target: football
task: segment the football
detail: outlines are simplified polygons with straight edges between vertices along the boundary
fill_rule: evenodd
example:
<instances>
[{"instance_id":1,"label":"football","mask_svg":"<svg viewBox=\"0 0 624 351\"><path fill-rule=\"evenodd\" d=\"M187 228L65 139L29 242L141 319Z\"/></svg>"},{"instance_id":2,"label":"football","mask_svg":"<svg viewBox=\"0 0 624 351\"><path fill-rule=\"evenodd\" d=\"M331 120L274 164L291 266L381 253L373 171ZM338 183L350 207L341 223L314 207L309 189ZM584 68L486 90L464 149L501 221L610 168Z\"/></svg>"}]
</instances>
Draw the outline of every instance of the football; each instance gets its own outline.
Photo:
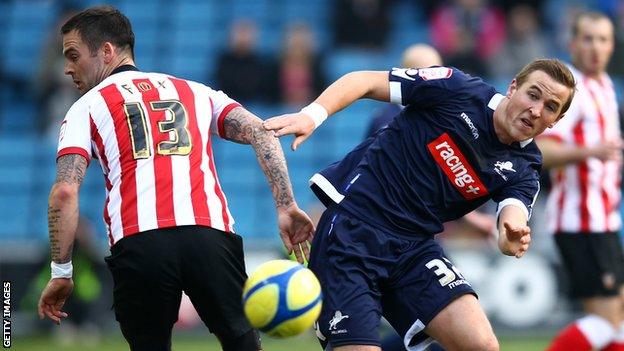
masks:
<instances>
[{"instance_id":1,"label":"football","mask_svg":"<svg viewBox=\"0 0 624 351\"><path fill-rule=\"evenodd\" d=\"M313 272L296 262L288 260L271 260L260 265L250 276L244 285L243 294L243 305L245 313L252 326L272 337L282 338L297 335L311 327L320 314L322 303L322 296L320 284Z\"/></svg>"}]
</instances>

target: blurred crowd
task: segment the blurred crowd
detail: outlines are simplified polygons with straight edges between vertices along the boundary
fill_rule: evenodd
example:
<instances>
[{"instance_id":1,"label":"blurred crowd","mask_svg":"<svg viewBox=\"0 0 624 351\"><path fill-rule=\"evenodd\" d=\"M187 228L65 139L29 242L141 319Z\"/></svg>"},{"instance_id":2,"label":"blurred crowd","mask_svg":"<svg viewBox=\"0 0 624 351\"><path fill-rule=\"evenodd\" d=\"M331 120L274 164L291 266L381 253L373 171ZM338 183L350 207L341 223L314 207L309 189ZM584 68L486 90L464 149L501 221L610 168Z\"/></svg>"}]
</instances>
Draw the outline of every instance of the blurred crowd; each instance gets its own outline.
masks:
<instances>
[{"instance_id":1,"label":"blurred crowd","mask_svg":"<svg viewBox=\"0 0 624 351\"><path fill-rule=\"evenodd\" d=\"M405 9L417 10L418 15L408 16L414 26L423 29L427 36L424 41L430 44L440 52L446 65L458 67L469 73L506 83L530 60L541 57L559 57L567 60L566 50L569 37L570 21L576 13L584 9L598 10L607 14L616 24L616 48L610 71L619 87L624 73L624 67L621 63L624 56L624 2L616 0L577 0L573 1L553 0L447 0L443 1L423 0L338 0L331 2L331 43L319 44L315 30L303 19L294 20L284 31L281 47L273 51L261 50L259 23L240 14L231 22L228 41L216 58L216 63L205 80L217 88L228 92L231 97L243 103L255 102L300 107L306 104L325 87L329 79L326 58L332 49L352 49L373 54L395 53L390 47L391 32L410 32L408 28L395 28L400 24L395 19ZM50 131L50 122L61 119L66 109L77 97L70 80L63 77L61 67L63 58L59 48L60 37L56 29L50 31L50 37L44 45L39 73L34 77L43 84L37 84L36 94L41 116L40 131L56 134L56 126ZM79 7L76 2L69 2L63 8L56 26ZM387 67L398 64L400 58L388 56Z\"/></svg>"}]
</instances>

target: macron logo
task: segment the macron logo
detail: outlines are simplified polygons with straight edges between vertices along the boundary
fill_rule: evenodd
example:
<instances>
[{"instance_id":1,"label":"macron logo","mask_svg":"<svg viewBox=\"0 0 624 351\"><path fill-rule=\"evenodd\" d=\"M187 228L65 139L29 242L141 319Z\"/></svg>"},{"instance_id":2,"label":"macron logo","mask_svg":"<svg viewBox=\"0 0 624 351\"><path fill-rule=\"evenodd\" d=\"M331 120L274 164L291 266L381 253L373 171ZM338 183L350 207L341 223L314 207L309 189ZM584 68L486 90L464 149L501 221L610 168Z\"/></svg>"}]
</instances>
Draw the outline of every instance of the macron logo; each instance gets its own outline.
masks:
<instances>
[{"instance_id":1,"label":"macron logo","mask_svg":"<svg viewBox=\"0 0 624 351\"><path fill-rule=\"evenodd\" d=\"M466 113L462 112L459 116L463 119L470 129L474 139L478 139L479 138L479 134L477 129L474 125L472 121L468 116Z\"/></svg>"},{"instance_id":2,"label":"macron logo","mask_svg":"<svg viewBox=\"0 0 624 351\"><path fill-rule=\"evenodd\" d=\"M472 168L460 150L447 133L444 133L438 138L428 144L428 148L436 162L440 166L447 177L464 198L469 200L484 196L488 194L487 189L479 178L477 174Z\"/></svg>"}]
</instances>

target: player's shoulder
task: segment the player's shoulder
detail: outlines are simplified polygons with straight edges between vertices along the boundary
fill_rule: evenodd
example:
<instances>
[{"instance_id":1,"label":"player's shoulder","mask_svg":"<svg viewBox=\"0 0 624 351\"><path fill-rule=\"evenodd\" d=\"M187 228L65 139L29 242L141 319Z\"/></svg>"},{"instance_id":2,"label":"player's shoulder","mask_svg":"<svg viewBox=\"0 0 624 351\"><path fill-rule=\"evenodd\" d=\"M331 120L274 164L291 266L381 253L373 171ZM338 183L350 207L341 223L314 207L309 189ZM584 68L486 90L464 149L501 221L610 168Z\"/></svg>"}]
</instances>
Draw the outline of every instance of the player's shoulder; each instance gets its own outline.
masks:
<instances>
[{"instance_id":1,"label":"player's shoulder","mask_svg":"<svg viewBox=\"0 0 624 351\"><path fill-rule=\"evenodd\" d=\"M540 150L535 141L532 138L530 141L520 142L520 153L518 153L518 157L524 160L524 162L528 168L538 170L538 172L541 168L542 160L542 155Z\"/></svg>"},{"instance_id":2,"label":"player's shoulder","mask_svg":"<svg viewBox=\"0 0 624 351\"><path fill-rule=\"evenodd\" d=\"M97 95L97 91L94 89L92 89L83 95L76 101L71 106L66 114L66 119L75 116L81 116L88 115L88 111L89 111L94 99Z\"/></svg>"}]
</instances>

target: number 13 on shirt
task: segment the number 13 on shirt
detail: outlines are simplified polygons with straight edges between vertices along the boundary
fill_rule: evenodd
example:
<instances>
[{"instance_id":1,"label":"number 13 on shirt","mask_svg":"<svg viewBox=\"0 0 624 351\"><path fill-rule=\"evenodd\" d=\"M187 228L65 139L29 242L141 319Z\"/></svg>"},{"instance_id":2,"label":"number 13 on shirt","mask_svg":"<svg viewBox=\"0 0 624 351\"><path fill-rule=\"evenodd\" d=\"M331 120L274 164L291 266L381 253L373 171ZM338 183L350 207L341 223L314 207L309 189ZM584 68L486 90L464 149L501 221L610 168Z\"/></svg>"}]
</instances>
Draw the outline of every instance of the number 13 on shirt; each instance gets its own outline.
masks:
<instances>
[{"instance_id":1,"label":"number 13 on shirt","mask_svg":"<svg viewBox=\"0 0 624 351\"><path fill-rule=\"evenodd\" d=\"M167 134L167 139L159 142L156 147L156 153L160 155L188 155L191 151L192 147L192 143L188 127L187 111L179 100L162 100L149 102L149 107L153 112L164 111L165 120L157 121L158 131L151 131L155 133ZM136 102L123 104L129 129L134 159L145 159L151 156L150 144L152 144L147 125L146 112L140 103Z\"/></svg>"}]
</instances>

